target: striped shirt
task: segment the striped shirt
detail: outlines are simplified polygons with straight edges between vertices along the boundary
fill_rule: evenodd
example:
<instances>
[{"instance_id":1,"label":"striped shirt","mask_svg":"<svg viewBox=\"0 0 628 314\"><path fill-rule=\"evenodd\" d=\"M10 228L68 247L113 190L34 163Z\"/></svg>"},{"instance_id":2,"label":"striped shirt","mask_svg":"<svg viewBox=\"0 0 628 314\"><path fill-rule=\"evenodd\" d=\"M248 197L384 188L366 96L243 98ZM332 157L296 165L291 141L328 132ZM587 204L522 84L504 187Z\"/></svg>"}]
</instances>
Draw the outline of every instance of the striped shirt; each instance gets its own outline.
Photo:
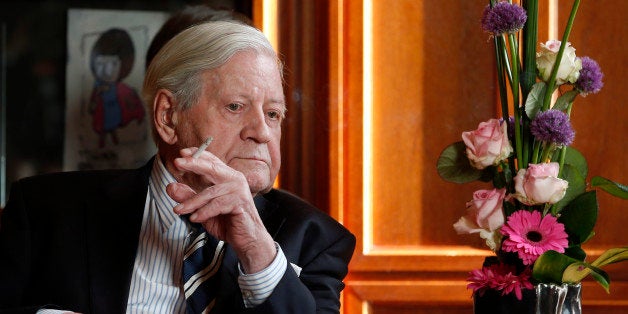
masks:
<instances>
[{"instance_id":1,"label":"striped shirt","mask_svg":"<svg viewBox=\"0 0 628 314\"><path fill-rule=\"evenodd\" d=\"M177 203L166 194L166 186L175 181L174 177L168 172L158 156L154 163L150 178L138 248L132 277L129 297L127 307L127 313L185 313L185 300L181 273L184 251L190 239L188 235L192 232L192 227L171 210ZM254 274L244 274L241 270L238 280L242 293L245 306L252 307L261 304L272 292L285 272L287 260L277 243L277 255L273 262L266 269Z\"/></svg>"},{"instance_id":2,"label":"striped shirt","mask_svg":"<svg viewBox=\"0 0 628 314\"><path fill-rule=\"evenodd\" d=\"M135 260L126 312L131 313L185 313L186 306L182 280L182 267L184 252L191 239L192 226L173 212L172 208L178 204L167 195L165 186L175 181L174 177L168 172L157 155L152 168L145 205L137 253ZM238 281L243 296L243 300L246 307L252 307L263 303L270 295L284 274L287 266L287 259L279 246L276 242L277 254L274 260L266 269L254 274L245 274L238 265L240 274ZM49 314L66 313L66 310L46 309L39 309L37 314ZM299 267L291 264L292 268L298 273Z\"/></svg>"}]
</instances>

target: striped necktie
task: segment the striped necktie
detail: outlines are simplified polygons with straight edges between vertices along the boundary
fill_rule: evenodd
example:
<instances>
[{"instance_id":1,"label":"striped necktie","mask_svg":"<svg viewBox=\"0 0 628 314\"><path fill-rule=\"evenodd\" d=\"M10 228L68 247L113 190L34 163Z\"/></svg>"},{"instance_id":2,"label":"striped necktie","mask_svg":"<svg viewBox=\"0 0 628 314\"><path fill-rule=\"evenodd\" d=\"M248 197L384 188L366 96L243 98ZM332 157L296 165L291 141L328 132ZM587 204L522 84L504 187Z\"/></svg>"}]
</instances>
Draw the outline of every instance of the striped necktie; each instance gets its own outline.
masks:
<instances>
[{"instance_id":1,"label":"striped necktie","mask_svg":"<svg viewBox=\"0 0 628 314\"><path fill-rule=\"evenodd\" d=\"M186 310L187 314L209 313L214 305L219 285L219 276L215 276L220 268L224 252L224 242L218 240L209 234L200 226L195 226L198 230L190 236L194 239L184 253L183 270L183 277L185 296L187 305Z\"/></svg>"}]
</instances>

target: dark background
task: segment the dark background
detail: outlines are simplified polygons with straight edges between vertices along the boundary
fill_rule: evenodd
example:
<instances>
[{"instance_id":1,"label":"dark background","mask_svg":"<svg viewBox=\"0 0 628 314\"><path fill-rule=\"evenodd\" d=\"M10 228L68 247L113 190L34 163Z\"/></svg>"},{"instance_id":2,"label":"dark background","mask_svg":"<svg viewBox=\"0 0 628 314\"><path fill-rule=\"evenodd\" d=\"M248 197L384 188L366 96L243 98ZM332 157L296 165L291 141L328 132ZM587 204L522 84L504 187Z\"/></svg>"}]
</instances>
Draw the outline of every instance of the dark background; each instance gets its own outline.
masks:
<instances>
[{"instance_id":1,"label":"dark background","mask_svg":"<svg viewBox=\"0 0 628 314\"><path fill-rule=\"evenodd\" d=\"M0 79L0 208L5 204L11 182L22 177L37 174L62 170L64 145L66 64L67 54L67 10L77 8L174 12L186 6L205 3L215 7L235 10L252 18L252 0L211 0L201 1L165 0L161 1L149 0L52 1L25 1L21 0L9 1L2 0L0 4L0 54L1 58Z\"/></svg>"}]
</instances>

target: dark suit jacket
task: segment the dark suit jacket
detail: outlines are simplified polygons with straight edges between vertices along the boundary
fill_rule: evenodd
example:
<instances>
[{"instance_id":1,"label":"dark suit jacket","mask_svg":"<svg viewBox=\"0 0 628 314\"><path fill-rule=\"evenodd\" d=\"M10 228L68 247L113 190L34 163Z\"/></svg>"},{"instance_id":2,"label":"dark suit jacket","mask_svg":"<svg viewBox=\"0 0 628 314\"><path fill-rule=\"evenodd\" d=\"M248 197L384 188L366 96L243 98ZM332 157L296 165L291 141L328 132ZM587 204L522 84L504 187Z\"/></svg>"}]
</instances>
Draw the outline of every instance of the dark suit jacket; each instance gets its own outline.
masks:
<instances>
[{"instance_id":1,"label":"dark suit jacket","mask_svg":"<svg viewBox=\"0 0 628 314\"><path fill-rule=\"evenodd\" d=\"M9 200L0 220L0 313L32 313L44 305L85 313L123 313L126 307L152 162L137 170L115 170L51 174L23 179L13 184ZM303 268L299 278L289 264L285 274L268 300L256 308L245 310L237 280L237 261L234 251L227 247L221 273L221 289L213 313L338 313L340 292L344 286L342 281L347 273L347 266L355 246L355 237L333 219L297 197L279 190L272 190L262 197L255 198L258 209L268 231L279 244L290 262Z\"/></svg>"}]
</instances>

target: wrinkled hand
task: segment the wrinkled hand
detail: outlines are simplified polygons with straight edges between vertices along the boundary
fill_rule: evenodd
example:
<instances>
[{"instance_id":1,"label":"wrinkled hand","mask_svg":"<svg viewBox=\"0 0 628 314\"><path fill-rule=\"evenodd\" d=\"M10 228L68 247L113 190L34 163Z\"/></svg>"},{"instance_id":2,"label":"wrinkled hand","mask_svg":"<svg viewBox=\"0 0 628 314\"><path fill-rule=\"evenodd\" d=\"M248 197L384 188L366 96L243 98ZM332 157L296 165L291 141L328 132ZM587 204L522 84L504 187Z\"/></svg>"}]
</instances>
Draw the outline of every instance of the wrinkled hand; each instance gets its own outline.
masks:
<instances>
[{"instance_id":1,"label":"wrinkled hand","mask_svg":"<svg viewBox=\"0 0 628 314\"><path fill-rule=\"evenodd\" d=\"M231 168L214 155L206 151L197 158L192 158L193 149L188 148L181 150L182 157L174 160L174 165L179 171L196 173L208 182L208 187L197 193L189 185L182 183L173 183L168 185L167 192L174 200L180 203L173 209L178 215L190 214L190 221L202 224L206 231L217 238L230 244L238 256L241 265L246 273L254 273L260 271L271 263L276 254L275 244L272 238L265 228L254 204L253 198L244 174Z\"/></svg>"}]
</instances>

